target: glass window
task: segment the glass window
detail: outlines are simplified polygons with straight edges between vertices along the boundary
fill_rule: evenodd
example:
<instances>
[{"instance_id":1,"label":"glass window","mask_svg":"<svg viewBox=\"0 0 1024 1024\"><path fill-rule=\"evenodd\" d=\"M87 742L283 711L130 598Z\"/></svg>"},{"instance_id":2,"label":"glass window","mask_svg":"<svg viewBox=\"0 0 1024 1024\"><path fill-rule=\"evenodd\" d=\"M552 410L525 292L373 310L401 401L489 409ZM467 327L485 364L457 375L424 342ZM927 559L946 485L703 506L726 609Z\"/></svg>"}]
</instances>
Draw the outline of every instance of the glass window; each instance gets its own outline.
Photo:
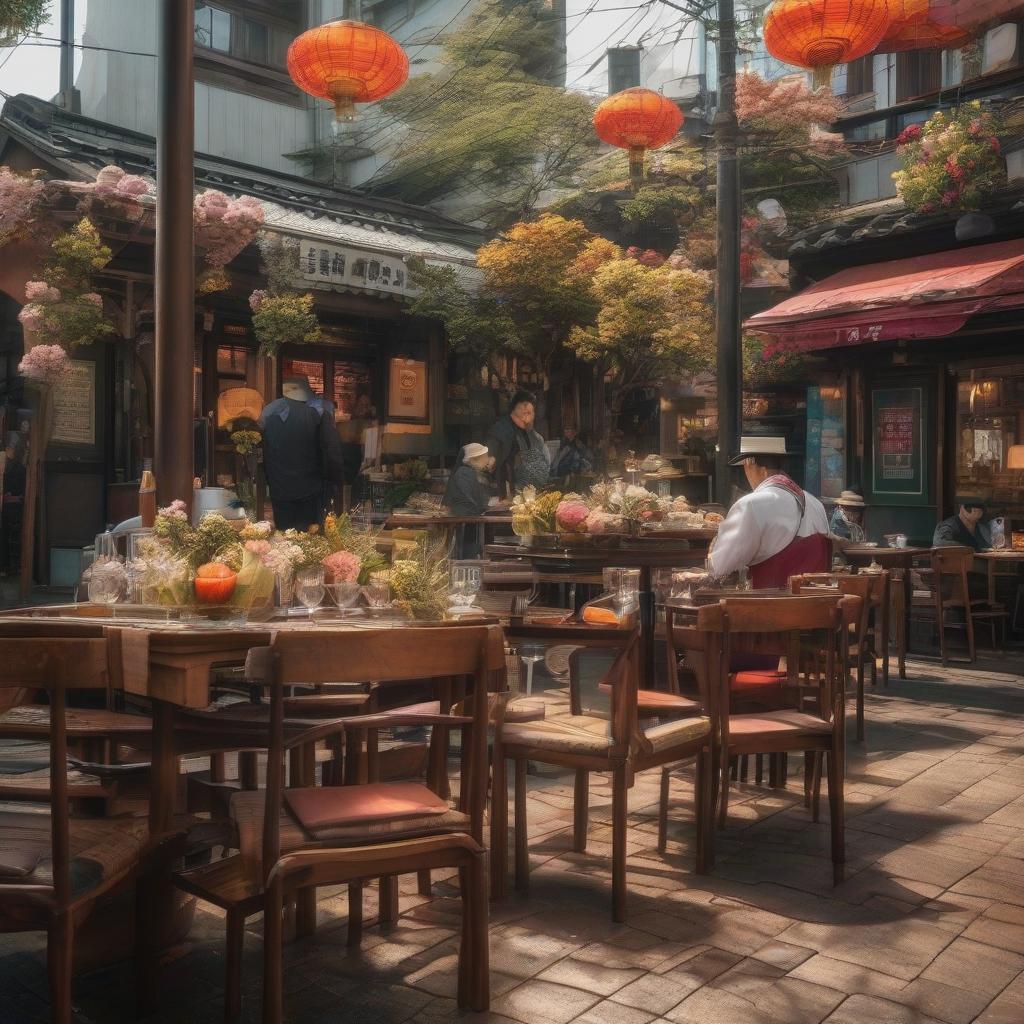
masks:
<instances>
[{"instance_id":1,"label":"glass window","mask_svg":"<svg viewBox=\"0 0 1024 1024\"><path fill-rule=\"evenodd\" d=\"M344 419L365 419L371 415L373 406L372 395L372 365L368 363L335 359L333 371L333 398L338 412Z\"/></svg>"},{"instance_id":2,"label":"glass window","mask_svg":"<svg viewBox=\"0 0 1024 1024\"><path fill-rule=\"evenodd\" d=\"M243 59L259 63L268 63L268 54L270 30L266 24L247 19L243 22L244 28Z\"/></svg>"},{"instance_id":3,"label":"glass window","mask_svg":"<svg viewBox=\"0 0 1024 1024\"><path fill-rule=\"evenodd\" d=\"M318 395L324 395L324 387L325 365L323 361L304 360L286 357L282 359L282 379L293 376L307 376L311 389Z\"/></svg>"},{"instance_id":4,"label":"glass window","mask_svg":"<svg viewBox=\"0 0 1024 1024\"><path fill-rule=\"evenodd\" d=\"M222 345L217 347L217 374L234 375L242 377L247 377L248 362L250 354L250 350L244 346Z\"/></svg>"},{"instance_id":5,"label":"glass window","mask_svg":"<svg viewBox=\"0 0 1024 1024\"><path fill-rule=\"evenodd\" d=\"M1018 43L1019 29L1017 23L1011 23L998 26L988 31L984 36L983 52L982 73L989 74L1018 64Z\"/></svg>"},{"instance_id":6,"label":"glass window","mask_svg":"<svg viewBox=\"0 0 1024 1024\"><path fill-rule=\"evenodd\" d=\"M204 5L197 7L194 13L194 37L196 45L226 53L230 52L231 46L231 16L228 12L215 7Z\"/></svg>"}]
</instances>

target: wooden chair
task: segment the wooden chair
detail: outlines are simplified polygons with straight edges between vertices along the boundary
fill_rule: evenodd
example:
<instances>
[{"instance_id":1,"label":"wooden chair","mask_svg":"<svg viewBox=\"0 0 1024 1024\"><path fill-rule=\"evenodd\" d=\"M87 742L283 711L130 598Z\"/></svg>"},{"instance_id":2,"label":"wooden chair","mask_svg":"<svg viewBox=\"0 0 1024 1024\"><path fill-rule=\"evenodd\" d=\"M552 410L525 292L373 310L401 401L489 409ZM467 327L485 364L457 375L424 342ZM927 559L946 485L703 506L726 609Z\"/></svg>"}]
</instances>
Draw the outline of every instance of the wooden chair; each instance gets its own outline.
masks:
<instances>
[{"instance_id":1,"label":"wooden chair","mask_svg":"<svg viewBox=\"0 0 1024 1024\"><path fill-rule=\"evenodd\" d=\"M717 736L719 824L724 827L728 811L730 757L743 754L805 752L805 763L810 770L815 752L827 755L833 865L836 884L841 880L845 860L843 810L845 678L846 644L842 637L860 613L860 600L855 597L731 598L699 609L696 624L678 636L698 677L706 679L709 691L717 690L720 728ZM795 694L795 707L740 716L727 713L735 673L730 670L732 655L742 649L780 654L788 659L782 691ZM812 771L805 772L805 793L811 802ZM805 691L814 694L816 707L808 712Z\"/></svg>"},{"instance_id":2,"label":"wooden chair","mask_svg":"<svg viewBox=\"0 0 1024 1024\"><path fill-rule=\"evenodd\" d=\"M865 666L869 666L872 686L876 685L878 653L888 663L887 613L889 589L889 573L883 570L879 572L851 574L839 573L808 574L791 577L792 594L811 596L823 586L834 587L840 594L858 597L861 603L857 622L851 626L848 665L856 665L856 738L859 743L865 739L864 722ZM887 678L887 671L883 669L883 678Z\"/></svg>"},{"instance_id":3,"label":"wooden chair","mask_svg":"<svg viewBox=\"0 0 1024 1024\"><path fill-rule=\"evenodd\" d=\"M547 717L542 721L523 723L502 722L497 730L493 761L493 794L491 824L492 896L505 895L508 841L506 759L514 761L515 817L515 887L527 889L529 873L526 797L526 767L530 760L577 770L574 810L574 830L577 847L585 843L587 790L579 784L594 770L612 773L613 807L612 866L613 918L617 923L626 919L626 867L627 795L637 771L693 758L697 763L697 861L700 872L709 870L712 863L711 745L712 727L707 704L702 704L705 714L663 722L642 729L638 702L639 656L639 630L631 629L551 629L551 640L570 639L590 647L600 646L616 651L617 657L605 680L610 688L610 708L606 716L591 712ZM574 703L571 712L580 707Z\"/></svg>"},{"instance_id":4,"label":"wooden chair","mask_svg":"<svg viewBox=\"0 0 1024 1024\"><path fill-rule=\"evenodd\" d=\"M7 931L46 931L52 1020L58 1024L70 1024L72 1017L71 990L74 932L104 896L135 883L137 972L140 1003L150 1005L155 994L156 950L153 943L157 888L153 881L160 869L169 870L169 858L180 853L179 834L150 836L145 818L72 818L69 813L68 728L67 692L82 688L104 689L108 682L108 643L103 639L36 638L24 639L0 639L0 690L21 687L46 691L50 702L46 709L50 764L48 794L49 814L0 811L0 929ZM33 720L20 729L8 723L3 736L38 737L38 723Z\"/></svg>"},{"instance_id":5,"label":"wooden chair","mask_svg":"<svg viewBox=\"0 0 1024 1024\"><path fill-rule=\"evenodd\" d=\"M402 710L357 716L343 720L343 727L354 736L406 725L463 730L461 778L457 805L453 807L436 792L419 783L378 783L315 787L310 758L293 759L289 789L284 786L284 751L304 749L338 727L339 722L309 723L306 731L286 731L284 688L294 681L309 683L368 679L395 682L472 677L475 694L505 675L502 631L493 625L456 628L434 628L281 632L271 647L251 651L252 677L270 680L271 712L264 743L269 750L266 792L237 792L230 809L238 831L238 852L225 859L178 875L178 885L225 910L228 916L229 1013L237 1012L242 933L245 917L264 911L264 1021L282 1020L282 902L314 894L318 885L349 883L349 938L355 943L361 934L363 881L378 877L389 881L381 890L382 917L395 899L393 881L398 875L446 867L459 867L463 898L464 927L458 998L462 1006L482 1011L488 1005L485 853L482 843L486 780L488 701L474 702L472 717Z\"/></svg>"},{"instance_id":6,"label":"wooden chair","mask_svg":"<svg viewBox=\"0 0 1024 1024\"><path fill-rule=\"evenodd\" d=\"M992 646L996 649L996 622L1002 627L1004 644L1007 612L1001 604L989 604L988 599L975 599L970 596L968 573L973 563L974 551L969 547L950 546L933 548L931 555L931 570L920 573L928 583L930 594L922 599L915 598L914 605L921 612L930 612L934 617L935 627L938 633L942 665L948 665L946 634L947 629L965 629L970 664L976 660L975 621L985 621L991 630ZM962 621L949 615L952 610L963 615Z\"/></svg>"}]
</instances>

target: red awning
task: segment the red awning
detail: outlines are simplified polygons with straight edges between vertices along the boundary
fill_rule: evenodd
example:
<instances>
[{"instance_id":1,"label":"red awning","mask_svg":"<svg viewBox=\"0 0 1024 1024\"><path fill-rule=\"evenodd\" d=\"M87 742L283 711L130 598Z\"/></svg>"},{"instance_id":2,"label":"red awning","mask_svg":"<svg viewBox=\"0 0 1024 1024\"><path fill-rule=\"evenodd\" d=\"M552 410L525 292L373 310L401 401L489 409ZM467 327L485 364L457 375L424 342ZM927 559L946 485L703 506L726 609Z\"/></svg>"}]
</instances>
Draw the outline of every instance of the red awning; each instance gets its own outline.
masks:
<instances>
[{"instance_id":1,"label":"red awning","mask_svg":"<svg viewBox=\"0 0 1024 1024\"><path fill-rule=\"evenodd\" d=\"M851 268L830 277L745 322L748 330L766 337L766 355L779 350L816 350L874 342L944 337L962 329L971 315L1024 306L1024 240L1016 240Z\"/></svg>"}]
</instances>

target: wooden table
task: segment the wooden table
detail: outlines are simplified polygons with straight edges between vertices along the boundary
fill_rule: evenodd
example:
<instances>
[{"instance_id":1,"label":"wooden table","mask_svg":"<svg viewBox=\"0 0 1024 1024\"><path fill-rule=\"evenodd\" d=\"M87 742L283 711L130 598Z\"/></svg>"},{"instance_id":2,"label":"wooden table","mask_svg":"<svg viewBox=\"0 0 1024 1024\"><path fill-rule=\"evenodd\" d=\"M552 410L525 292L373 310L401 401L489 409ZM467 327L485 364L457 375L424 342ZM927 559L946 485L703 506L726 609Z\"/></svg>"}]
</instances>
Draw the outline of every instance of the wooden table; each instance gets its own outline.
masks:
<instances>
[{"instance_id":1,"label":"wooden table","mask_svg":"<svg viewBox=\"0 0 1024 1024\"><path fill-rule=\"evenodd\" d=\"M990 605L996 604L996 584L997 566L1001 564L1008 564L1018 567L1024 563L1024 551L1004 550L990 550L976 553L975 558L985 563L987 575L988 591L988 601Z\"/></svg>"},{"instance_id":2,"label":"wooden table","mask_svg":"<svg viewBox=\"0 0 1024 1024\"><path fill-rule=\"evenodd\" d=\"M906 679L906 657L908 645L913 590L911 572L914 560L931 554L931 548L913 547L896 548L884 547L869 547L861 545L851 545L843 548L841 553L853 564L859 566L868 566L873 561L888 570L897 569L902 570L903 615L897 620L897 649L899 678Z\"/></svg>"}]
</instances>

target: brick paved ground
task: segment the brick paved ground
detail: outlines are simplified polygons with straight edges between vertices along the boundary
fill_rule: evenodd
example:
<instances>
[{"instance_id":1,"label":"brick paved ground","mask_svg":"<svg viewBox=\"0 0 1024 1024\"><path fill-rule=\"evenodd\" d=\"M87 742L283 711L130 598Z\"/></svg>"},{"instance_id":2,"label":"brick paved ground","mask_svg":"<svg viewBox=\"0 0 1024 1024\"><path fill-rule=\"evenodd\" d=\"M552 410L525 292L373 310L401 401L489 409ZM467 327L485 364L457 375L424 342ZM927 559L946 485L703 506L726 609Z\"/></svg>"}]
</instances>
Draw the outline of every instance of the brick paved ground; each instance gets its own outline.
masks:
<instances>
[{"instance_id":1,"label":"brick paved ground","mask_svg":"<svg viewBox=\"0 0 1024 1024\"><path fill-rule=\"evenodd\" d=\"M717 838L718 865L710 878L692 874L691 777L682 771L673 786L672 843L665 859L655 851L657 774L641 777L630 797L629 924L611 924L608 876L610 793L601 779L593 782L590 847L584 856L570 850L571 790L567 777L548 773L530 776L531 891L493 909L491 929L492 1013L467 1019L474 1022L540 1024L712 1024L932 1024L1022 1024L1024 1008L1024 681L1011 661L969 672L913 662L910 680L869 696L867 746L849 745L846 882L832 887L827 820L815 826L801 805L795 778L786 792L744 786L732 801L730 827ZM432 1023L460 1019L453 998L459 902L443 881L430 902L417 896L411 878L403 887L401 920L386 934L371 925L358 955L345 950L344 900L324 891L317 937L287 946L287 1009L290 1020L363 1024ZM164 964L161 1011L154 1022L221 1021L222 921L201 910L187 944ZM0 1023L45 1019L45 979L36 936L2 936L0 945ZM123 966L78 977L75 996L84 1019L99 1022L134 1021L131 969ZM253 921L247 939L245 1020L259 1021L260 925Z\"/></svg>"}]
</instances>

